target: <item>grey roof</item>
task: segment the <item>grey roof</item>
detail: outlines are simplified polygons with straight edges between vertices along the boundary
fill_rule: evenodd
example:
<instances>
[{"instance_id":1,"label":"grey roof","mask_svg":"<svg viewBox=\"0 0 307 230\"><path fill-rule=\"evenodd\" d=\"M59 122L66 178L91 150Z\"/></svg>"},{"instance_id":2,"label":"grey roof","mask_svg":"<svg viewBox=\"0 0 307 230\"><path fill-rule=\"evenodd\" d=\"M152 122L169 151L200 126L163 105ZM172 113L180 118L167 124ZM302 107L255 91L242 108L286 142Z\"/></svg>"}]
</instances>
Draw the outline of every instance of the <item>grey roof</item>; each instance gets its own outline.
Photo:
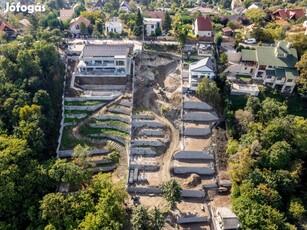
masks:
<instances>
[{"instance_id":1,"label":"grey roof","mask_svg":"<svg viewBox=\"0 0 307 230\"><path fill-rule=\"evenodd\" d=\"M178 217L177 223L180 224L196 223L208 222L209 221L208 216L194 217L194 216L192 217Z\"/></svg>"},{"instance_id":2,"label":"grey roof","mask_svg":"<svg viewBox=\"0 0 307 230\"><path fill-rule=\"evenodd\" d=\"M138 135L140 136L143 135L153 137L164 137L164 132L161 130L146 129L142 129L139 133Z\"/></svg>"},{"instance_id":3,"label":"grey roof","mask_svg":"<svg viewBox=\"0 0 307 230\"><path fill-rule=\"evenodd\" d=\"M205 66L212 70L213 70L213 66L212 61L210 57L205 57L207 58L202 59L197 62L190 64L190 69L194 71L201 67Z\"/></svg>"},{"instance_id":4,"label":"grey roof","mask_svg":"<svg viewBox=\"0 0 307 230\"><path fill-rule=\"evenodd\" d=\"M207 160L214 160L214 156L210 154L208 154L202 151L188 151L182 150L184 151L179 151L175 153L174 158L174 159L179 160L190 159Z\"/></svg>"},{"instance_id":5,"label":"grey roof","mask_svg":"<svg viewBox=\"0 0 307 230\"><path fill-rule=\"evenodd\" d=\"M205 102L196 102L188 101L183 103L183 108L186 109L200 110L205 111L209 111L213 109L210 105Z\"/></svg>"},{"instance_id":6,"label":"grey roof","mask_svg":"<svg viewBox=\"0 0 307 230\"><path fill-rule=\"evenodd\" d=\"M201 175L212 175L216 172L215 171L213 168L207 167L188 167L178 166L173 168L175 174L188 174L195 173Z\"/></svg>"},{"instance_id":7,"label":"grey roof","mask_svg":"<svg viewBox=\"0 0 307 230\"><path fill-rule=\"evenodd\" d=\"M183 115L183 119L181 120L188 121L194 121L211 122L215 122L219 120L217 116L216 116L211 113L207 112L188 112Z\"/></svg>"},{"instance_id":8,"label":"grey roof","mask_svg":"<svg viewBox=\"0 0 307 230\"><path fill-rule=\"evenodd\" d=\"M211 134L211 129L209 128L186 128L185 130L184 128L183 135L186 136L206 136L210 134Z\"/></svg>"},{"instance_id":9,"label":"grey roof","mask_svg":"<svg viewBox=\"0 0 307 230\"><path fill-rule=\"evenodd\" d=\"M181 195L182 197L193 198L201 198L205 197L205 192L200 190L182 190Z\"/></svg>"},{"instance_id":10,"label":"grey roof","mask_svg":"<svg viewBox=\"0 0 307 230\"><path fill-rule=\"evenodd\" d=\"M130 150L130 154L133 155L156 155L156 151L152 150L154 149L148 148L144 148L140 147L138 148L131 148Z\"/></svg>"},{"instance_id":11,"label":"grey roof","mask_svg":"<svg viewBox=\"0 0 307 230\"><path fill-rule=\"evenodd\" d=\"M126 56L129 52L129 48L131 48L131 46L125 45L99 45L92 44L88 45L85 45L82 52L81 57L98 57L115 56L119 55L122 56L122 55Z\"/></svg>"}]
</instances>

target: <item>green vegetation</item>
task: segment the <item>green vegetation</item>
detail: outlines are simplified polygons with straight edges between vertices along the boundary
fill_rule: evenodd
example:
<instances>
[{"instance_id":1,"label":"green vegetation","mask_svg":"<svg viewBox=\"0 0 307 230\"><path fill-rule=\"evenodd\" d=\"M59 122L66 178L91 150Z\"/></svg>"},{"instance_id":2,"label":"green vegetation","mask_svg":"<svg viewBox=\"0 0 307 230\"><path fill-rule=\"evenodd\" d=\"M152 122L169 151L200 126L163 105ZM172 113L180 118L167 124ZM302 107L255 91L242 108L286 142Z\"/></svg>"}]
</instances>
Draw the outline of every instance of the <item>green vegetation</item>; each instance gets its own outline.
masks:
<instances>
[{"instance_id":1,"label":"green vegetation","mask_svg":"<svg viewBox=\"0 0 307 230\"><path fill-rule=\"evenodd\" d=\"M304 220L306 211L306 202L304 194L307 192L307 189L301 182L305 175L303 162L307 159L307 146L304 144L307 137L307 120L302 117L292 115L290 110L287 105L296 101L279 101L282 97L277 94L274 98L268 94L272 91L263 91L259 98L250 96L246 102L242 109L237 110L233 113L226 107L227 116L228 134L234 139L228 142L227 153L232 155L229 159L229 165L231 172L231 177L233 184L231 198L233 209L240 219L244 227L248 229L267 229L274 226L274 229L296 229L295 226L300 227Z\"/></svg>"},{"instance_id":2,"label":"green vegetation","mask_svg":"<svg viewBox=\"0 0 307 230\"><path fill-rule=\"evenodd\" d=\"M144 44L144 49L147 50L151 50L159 52L171 52L180 53L180 51L178 45L167 45L163 44L165 45L155 44Z\"/></svg>"},{"instance_id":3,"label":"green vegetation","mask_svg":"<svg viewBox=\"0 0 307 230\"><path fill-rule=\"evenodd\" d=\"M149 211L148 208L147 208L143 206L139 206L139 207L133 209L131 221L134 230L142 230L146 229L161 230L163 227L165 223L165 219L167 212L164 212L155 206L154 209L153 209Z\"/></svg>"},{"instance_id":4,"label":"green vegetation","mask_svg":"<svg viewBox=\"0 0 307 230\"><path fill-rule=\"evenodd\" d=\"M80 133L85 136L87 136L93 134L107 134L122 137L126 138L128 135L129 134L122 131L114 129L102 128L93 128L86 125L85 125L80 128Z\"/></svg>"},{"instance_id":5,"label":"green vegetation","mask_svg":"<svg viewBox=\"0 0 307 230\"><path fill-rule=\"evenodd\" d=\"M236 79L237 78L242 81L248 83L246 82L250 82L251 78L251 76L245 75L236 75Z\"/></svg>"},{"instance_id":6,"label":"green vegetation","mask_svg":"<svg viewBox=\"0 0 307 230\"><path fill-rule=\"evenodd\" d=\"M122 121L114 120L99 120L93 119L93 121L92 119L93 123L98 124L105 124L107 123L109 125L113 125L127 127L125 128L129 127L129 124L126 123Z\"/></svg>"},{"instance_id":7,"label":"green vegetation","mask_svg":"<svg viewBox=\"0 0 307 230\"><path fill-rule=\"evenodd\" d=\"M161 189L162 195L169 203L171 207L174 207L178 201L180 203L182 198L181 195L181 193L182 189L178 183L175 179L174 179L171 180L166 182L162 184Z\"/></svg>"},{"instance_id":8,"label":"green vegetation","mask_svg":"<svg viewBox=\"0 0 307 230\"><path fill-rule=\"evenodd\" d=\"M90 145L90 143L85 140L79 140L73 137L72 134L72 128L74 128L70 126L66 126L65 128L64 126L62 138L61 145L60 149L64 150L68 150L73 149L78 145Z\"/></svg>"},{"instance_id":9,"label":"green vegetation","mask_svg":"<svg viewBox=\"0 0 307 230\"><path fill-rule=\"evenodd\" d=\"M99 100L89 100L87 101L65 101L65 105L70 106L89 106L98 105L106 102L107 101Z\"/></svg>"}]
</instances>

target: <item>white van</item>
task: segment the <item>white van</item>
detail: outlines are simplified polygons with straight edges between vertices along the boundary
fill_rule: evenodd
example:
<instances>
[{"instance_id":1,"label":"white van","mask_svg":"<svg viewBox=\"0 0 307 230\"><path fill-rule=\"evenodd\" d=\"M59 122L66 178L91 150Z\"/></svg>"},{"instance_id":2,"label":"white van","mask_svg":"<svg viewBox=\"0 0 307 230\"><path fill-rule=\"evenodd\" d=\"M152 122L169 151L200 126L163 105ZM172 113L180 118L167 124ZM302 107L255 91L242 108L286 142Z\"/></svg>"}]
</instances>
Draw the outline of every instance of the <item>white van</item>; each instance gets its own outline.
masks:
<instances>
[{"instance_id":1,"label":"white van","mask_svg":"<svg viewBox=\"0 0 307 230\"><path fill-rule=\"evenodd\" d=\"M256 39L254 38L249 38L245 40L244 39L244 43L249 44L255 44L256 43Z\"/></svg>"}]
</instances>

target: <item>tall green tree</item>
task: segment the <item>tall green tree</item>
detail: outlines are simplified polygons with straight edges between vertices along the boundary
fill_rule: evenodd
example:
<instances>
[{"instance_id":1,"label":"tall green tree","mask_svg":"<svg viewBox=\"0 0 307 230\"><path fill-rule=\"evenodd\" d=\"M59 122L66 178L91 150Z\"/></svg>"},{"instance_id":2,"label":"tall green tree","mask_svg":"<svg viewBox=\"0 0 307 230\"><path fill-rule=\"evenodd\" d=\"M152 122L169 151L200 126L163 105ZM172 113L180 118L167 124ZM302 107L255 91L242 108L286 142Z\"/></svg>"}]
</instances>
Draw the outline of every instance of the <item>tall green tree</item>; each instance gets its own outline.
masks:
<instances>
[{"instance_id":1,"label":"tall green tree","mask_svg":"<svg viewBox=\"0 0 307 230\"><path fill-rule=\"evenodd\" d=\"M133 31L134 35L139 36L141 36L143 33L144 26L143 23L143 18L141 14L140 9L138 9L135 21L135 25Z\"/></svg>"},{"instance_id":2,"label":"tall green tree","mask_svg":"<svg viewBox=\"0 0 307 230\"><path fill-rule=\"evenodd\" d=\"M140 206L134 209L133 210L131 221L132 225L134 230L149 230L150 228L150 218L148 213L148 209L143 206Z\"/></svg>"},{"instance_id":3,"label":"tall green tree","mask_svg":"<svg viewBox=\"0 0 307 230\"><path fill-rule=\"evenodd\" d=\"M202 97L205 101L213 106L217 109L221 108L220 107L221 99L219 87L218 89L214 81L207 79L209 78L204 77L198 87L195 93Z\"/></svg>"},{"instance_id":4,"label":"tall green tree","mask_svg":"<svg viewBox=\"0 0 307 230\"><path fill-rule=\"evenodd\" d=\"M162 196L167 200L171 207L173 207L177 202L181 202L182 199L181 194L182 189L181 187L175 179L173 179L171 180L166 182L162 184L161 188Z\"/></svg>"},{"instance_id":5,"label":"tall green tree","mask_svg":"<svg viewBox=\"0 0 307 230\"><path fill-rule=\"evenodd\" d=\"M167 34L172 28L172 21L170 16L168 12L166 12L165 15L165 19L163 23L163 28Z\"/></svg>"}]
</instances>

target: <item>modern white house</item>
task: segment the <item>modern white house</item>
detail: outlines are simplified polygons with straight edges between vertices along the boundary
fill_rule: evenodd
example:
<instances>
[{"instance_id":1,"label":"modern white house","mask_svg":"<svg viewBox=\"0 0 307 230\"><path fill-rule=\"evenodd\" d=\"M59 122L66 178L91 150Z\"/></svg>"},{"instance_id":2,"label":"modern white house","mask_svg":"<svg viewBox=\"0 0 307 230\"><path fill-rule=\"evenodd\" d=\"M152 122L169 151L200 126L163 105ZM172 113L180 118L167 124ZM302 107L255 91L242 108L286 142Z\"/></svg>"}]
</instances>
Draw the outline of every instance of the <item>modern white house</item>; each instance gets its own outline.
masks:
<instances>
[{"instance_id":1,"label":"modern white house","mask_svg":"<svg viewBox=\"0 0 307 230\"><path fill-rule=\"evenodd\" d=\"M155 35L157 27L158 29L159 27L162 31L162 19L158 18L144 18L143 20L146 33L147 36L151 36Z\"/></svg>"},{"instance_id":2,"label":"modern white house","mask_svg":"<svg viewBox=\"0 0 307 230\"><path fill-rule=\"evenodd\" d=\"M124 1L122 2L121 3L119 9L119 11L122 11L128 13L130 12L130 6L128 2Z\"/></svg>"},{"instance_id":3,"label":"modern white house","mask_svg":"<svg viewBox=\"0 0 307 230\"><path fill-rule=\"evenodd\" d=\"M214 79L215 75L213 66L212 61L210 57L206 57L206 58L200 60L200 61L190 64L189 69L189 89L193 91L195 91L202 80L204 78Z\"/></svg>"},{"instance_id":4,"label":"modern white house","mask_svg":"<svg viewBox=\"0 0 307 230\"><path fill-rule=\"evenodd\" d=\"M219 207L217 208L216 209L216 216L215 220L216 224L216 229L219 230L235 230L240 229L241 225L241 224L238 217L234 214L230 208L224 207Z\"/></svg>"},{"instance_id":5,"label":"modern white house","mask_svg":"<svg viewBox=\"0 0 307 230\"><path fill-rule=\"evenodd\" d=\"M284 41L278 41L275 46L268 47L262 46L256 46L254 50L248 49L242 49L241 69L239 70L238 74L250 75L253 80L257 80L270 87L275 88L280 88L282 93L292 93L293 90L299 77L299 74L295 66L298 60L298 57L296 49L291 47L291 43Z\"/></svg>"},{"instance_id":6,"label":"modern white house","mask_svg":"<svg viewBox=\"0 0 307 230\"><path fill-rule=\"evenodd\" d=\"M105 23L105 31L106 35L109 35L110 32L120 34L122 33L122 24L119 18L115 17L113 18L112 18Z\"/></svg>"},{"instance_id":7,"label":"modern white house","mask_svg":"<svg viewBox=\"0 0 307 230\"><path fill-rule=\"evenodd\" d=\"M70 21L70 32L73 34L80 34L81 32L81 24L83 23L87 28L91 25L90 20L89 20L86 18L82 16L78 16L80 17L75 18Z\"/></svg>"},{"instance_id":8,"label":"modern white house","mask_svg":"<svg viewBox=\"0 0 307 230\"><path fill-rule=\"evenodd\" d=\"M201 16L197 18L193 24L193 31L195 36L202 37L212 37L212 25L211 18L208 16Z\"/></svg>"},{"instance_id":9,"label":"modern white house","mask_svg":"<svg viewBox=\"0 0 307 230\"><path fill-rule=\"evenodd\" d=\"M131 47L124 45L103 45L89 44L85 45L79 59L77 66L76 76L87 77L125 77L130 74L131 64L130 55Z\"/></svg>"}]
</instances>

